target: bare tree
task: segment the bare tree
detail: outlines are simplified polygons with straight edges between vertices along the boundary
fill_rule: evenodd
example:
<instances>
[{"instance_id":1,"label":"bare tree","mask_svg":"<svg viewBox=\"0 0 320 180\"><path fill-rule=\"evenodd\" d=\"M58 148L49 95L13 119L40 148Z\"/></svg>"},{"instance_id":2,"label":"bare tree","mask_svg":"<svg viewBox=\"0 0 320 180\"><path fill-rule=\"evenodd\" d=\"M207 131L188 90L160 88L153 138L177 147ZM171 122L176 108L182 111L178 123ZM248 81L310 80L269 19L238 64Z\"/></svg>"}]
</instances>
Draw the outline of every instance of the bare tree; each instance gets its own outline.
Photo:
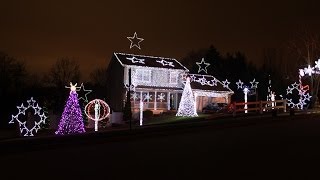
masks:
<instances>
[{"instance_id":1,"label":"bare tree","mask_svg":"<svg viewBox=\"0 0 320 180\"><path fill-rule=\"evenodd\" d=\"M71 59L68 57L61 57L63 58L59 58L56 62L51 68L47 78L49 79L50 84L57 88L63 88L64 86L69 84L69 82L79 82L80 78L80 74L79 65L75 60L76 59Z\"/></svg>"},{"instance_id":2,"label":"bare tree","mask_svg":"<svg viewBox=\"0 0 320 180\"><path fill-rule=\"evenodd\" d=\"M320 38L319 34L315 33L313 33L307 30L303 30L302 32L298 33L297 32L296 38L289 42L288 46L289 52L287 64L287 68L289 72L290 76L294 76L298 77L298 70L302 68L306 67L309 65L313 66L316 60L318 60L320 56ZM314 74L311 76L306 77L310 83L309 85L310 93L312 97L311 103L311 107L313 107L318 98L317 99L320 80L320 75Z\"/></svg>"},{"instance_id":3,"label":"bare tree","mask_svg":"<svg viewBox=\"0 0 320 180\"><path fill-rule=\"evenodd\" d=\"M107 78L107 66L105 67L99 67L93 70L90 74L90 79L93 84L93 85L97 86L104 87L106 86Z\"/></svg>"}]
</instances>

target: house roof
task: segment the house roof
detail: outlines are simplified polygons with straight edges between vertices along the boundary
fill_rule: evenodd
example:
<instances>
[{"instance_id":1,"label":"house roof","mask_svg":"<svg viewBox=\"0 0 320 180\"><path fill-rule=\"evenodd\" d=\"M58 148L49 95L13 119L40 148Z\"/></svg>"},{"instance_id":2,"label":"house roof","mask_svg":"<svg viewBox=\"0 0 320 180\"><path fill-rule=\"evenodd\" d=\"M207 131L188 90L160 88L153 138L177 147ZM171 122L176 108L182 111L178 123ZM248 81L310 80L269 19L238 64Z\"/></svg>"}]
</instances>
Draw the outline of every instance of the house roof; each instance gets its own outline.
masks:
<instances>
[{"instance_id":1,"label":"house roof","mask_svg":"<svg viewBox=\"0 0 320 180\"><path fill-rule=\"evenodd\" d=\"M140 55L121 53L114 53L114 57L119 61L122 66L136 66L153 67L160 68L179 69L187 71L190 71L178 61L176 59L170 58L160 57L150 56Z\"/></svg>"},{"instance_id":2,"label":"house roof","mask_svg":"<svg viewBox=\"0 0 320 180\"><path fill-rule=\"evenodd\" d=\"M220 92L228 92L231 94L235 93L229 88L230 87L224 86L224 84L213 76L209 75L193 74L189 74L190 78L190 84L192 89L195 90L211 91Z\"/></svg>"}]
</instances>

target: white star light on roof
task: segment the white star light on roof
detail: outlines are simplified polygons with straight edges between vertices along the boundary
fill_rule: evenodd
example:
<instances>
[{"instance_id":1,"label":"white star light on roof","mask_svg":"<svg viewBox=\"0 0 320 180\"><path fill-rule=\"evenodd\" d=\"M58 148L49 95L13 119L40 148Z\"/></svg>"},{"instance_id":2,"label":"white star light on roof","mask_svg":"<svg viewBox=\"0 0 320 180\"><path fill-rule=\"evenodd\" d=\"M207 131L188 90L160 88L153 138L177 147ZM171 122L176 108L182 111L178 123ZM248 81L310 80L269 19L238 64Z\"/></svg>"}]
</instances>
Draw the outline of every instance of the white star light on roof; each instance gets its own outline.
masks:
<instances>
[{"instance_id":1,"label":"white star light on roof","mask_svg":"<svg viewBox=\"0 0 320 180\"><path fill-rule=\"evenodd\" d=\"M200 63L198 62L195 63L199 66L198 73L201 73L199 72L204 71L207 75L207 67L211 65L210 64L205 62L204 59L203 57Z\"/></svg>"},{"instance_id":2,"label":"white star light on roof","mask_svg":"<svg viewBox=\"0 0 320 180\"><path fill-rule=\"evenodd\" d=\"M237 83L236 81L237 89L242 89L243 87L243 83L239 78L239 81Z\"/></svg>"},{"instance_id":3,"label":"white star light on roof","mask_svg":"<svg viewBox=\"0 0 320 180\"><path fill-rule=\"evenodd\" d=\"M164 60L165 59L161 59L161 61L159 60L155 61L159 63L160 63L164 66L168 66L175 67L173 64L173 62L169 62Z\"/></svg>"},{"instance_id":4,"label":"white star light on roof","mask_svg":"<svg viewBox=\"0 0 320 180\"><path fill-rule=\"evenodd\" d=\"M256 82L254 78L253 81L250 82L251 86L251 88L257 88L257 86L259 82Z\"/></svg>"},{"instance_id":5,"label":"white star light on roof","mask_svg":"<svg viewBox=\"0 0 320 180\"><path fill-rule=\"evenodd\" d=\"M145 61L144 59L139 59L133 56L133 57L130 58L126 57L126 59L131 61L132 63L136 63L145 64L144 60Z\"/></svg>"},{"instance_id":6,"label":"white star light on roof","mask_svg":"<svg viewBox=\"0 0 320 180\"><path fill-rule=\"evenodd\" d=\"M134 37L127 37L130 41L131 42L130 46L130 50L132 47L138 47L136 48L141 49L140 45L140 41L141 42L145 39L141 38L138 38L136 31L133 36Z\"/></svg>"},{"instance_id":7,"label":"white star light on roof","mask_svg":"<svg viewBox=\"0 0 320 180\"><path fill-rule=\"evenodd\" d=\"M203 75L203 77L198 79L197 82L198 82L202 85L206 85L207 83L207 81L205 77Z\"/></svg>"},{"instance_id":8,"label":"white star light on roof","mask_svg":"<svg viewBox=\"0 0 320 180\"><path fill-rule=\"evenodd\" d=\"M221 82L223 82L223 87L225 88L229 88L229 86L230 82L226 79L226 80Z\"/></svg>"}]
</instances>

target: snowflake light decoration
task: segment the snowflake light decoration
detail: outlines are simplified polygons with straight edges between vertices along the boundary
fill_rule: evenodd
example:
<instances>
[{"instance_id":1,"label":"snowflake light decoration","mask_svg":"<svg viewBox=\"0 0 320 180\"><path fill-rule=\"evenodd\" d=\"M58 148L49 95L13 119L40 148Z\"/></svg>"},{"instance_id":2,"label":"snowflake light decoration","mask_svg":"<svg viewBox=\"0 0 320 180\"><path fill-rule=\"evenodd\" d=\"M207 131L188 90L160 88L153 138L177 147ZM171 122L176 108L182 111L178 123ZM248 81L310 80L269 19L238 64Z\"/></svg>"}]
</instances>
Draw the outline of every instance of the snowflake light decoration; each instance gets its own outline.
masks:
<instances>
[{"instance_id":1,"label":"snowflake light decoration","mask_svg":"<svg viewBox=\"0 0 320 180\"><path fill-rule=\"evenodd\" d=\"M148 101L152 100L152 95L149 94L145 94L144 97L143 101L148 100L150 100Z\"/></svg>"},{"instance_id":2,"label":"snowflake light decoration","mask_svg":"<svg viewBox=\"0 0 320 180\"><path fill-rule=\"evenodd\" d=\"M198 72L199 74L202 70L203 71L207 74L207 67L211 65L210 64L205 62L204 58L203 57L200 63L198 62L195 63L199 66Z\"/></svg>"},{"instance_id":3,"label":"snowflake light decoration","mask_svg":"<svg viewBox=\"0 0 320 180\"><path fill-rule=\"evenodd\" d=\"M27 100L28 106L24 106L23 102L21 105L22 106L17 106L19 112L15 115L12 115L12 117L8 124L10 124L14 123L14 121L18 122L19 124L20 133L24 136L34 136L34 133L37 133L40 128L41 123L45 124L45 119L46 121L47 117L44 112L40 113L40 112L42 109L31 96L30 100ZM34 121L34 125L30 130L27 126L26 123L27 121L22 122L19 118L20 115L26 115L26 110L30 109L28 108L32 108L34 111L34 115L38 115L40 119L39 121ZM28 113L27 115L29 115Z\"/></svg>"},{"instance_id":4,"label":"snowflake light decoration","mask_svg":"<svg viewBox=\"0 0 320 180\"><path fill-rule=\"evenodd\" d=\"M319 58L316 62L315 60L315 65L316 63L315 68L317 68L319 71L320 69L320 60Z\"/></svg>"},{"instance_id":5,"label":"snowflake light decoration","mask_svg":"<svg viewBox=\"0 0 320 180\"><path fill-rule=\"evenodd\" d=\"M139 94L138 94L135 92L134 92L131 97L134 101L138 99L139 99Z\"/></svg>"},{"instance_id":6,"label":"snowflake light decoration","mask_svg":"<svg viewBox=\"0 0 320 180\"><path fill-rule=\"evenodd\" d=\"M313 66L312 68L309 64L307 68L304 68L304 73L309 75L310 76L315 72Z\"/></svg>"},{"instance_id":7,"label":"snowflake light decoration","mask_svg":"<svg viewBox=\"0 0 320 180\"><path fill-rule=\"evenodd\" d=\"M140 41L141 42L145 39L141 38L138 38L136 31L133 36L134 37L127 37L130 41L131 42L130 46L130 50L132 47L138 47L136 48L141 49L140 45Z\"/></svg>"},{"instance_id":8,"label":"snowflake light decoration","mask_svg":"<svg viewBox=\"0 0 320 180\"><path fill-rule=\"evenodd\" d=\"M229 86L230 82L226 79L225 81L222 81L224 89L225 88L229 88Z\"/></svg>"},{"instance_id":9,"label":"snowflake light decoration","mask_svg":"<svg viewBox=\"0 0 320 180\"><path fill-rule=\"evenodd\" d=\"M130 58L126 57L126 59L131 61L131 62L135 64L136 63L145 64L144 60L145 62L145 59L140 59L133 56L133 57Z\"/></svg>"},{"instance_id":10,"label":"snowflake light decoration","mask_svg":"<svg viewBox=\"0 0 320 180\"><path fill-rule=\"evenodd\" d=\"M157 60L156 62L160 63L164 66L168 66L175 67L173 64L173 62L169 62L164 60L165 59L161 59L161 61Z\"/></svg>"},{"instance_id":11,"label":"snowflake light decoration","mask_svg":"<svg viewBox=\"0 0 320 180\"><path fill-rule=\"evenodd\" d=\"M287 98L288 102L287 105L290 107L294 108L303 109L304 105L308 104L306 102L306 101L310 101L310 99L312 96L311 97L309 93L306 92L309 90L309 86L302 86L299 84L295 82L294 83L289 86L288 85L287 91L287 95L292 94L293 92L293 90L297 90L300 97L298 103L294 103L292 98Z\"/></svg>"},{"instance_id":12,"label":"snowflake light decoration","mask_svg":"<svg viewBox=\"0 0 320 180\"><path fill-rule=\"evenodd\" d=\"M161 102L165 100L165 94L163 93L161 93L159 94L157 99Z\"/></svg>"}]
</instances>

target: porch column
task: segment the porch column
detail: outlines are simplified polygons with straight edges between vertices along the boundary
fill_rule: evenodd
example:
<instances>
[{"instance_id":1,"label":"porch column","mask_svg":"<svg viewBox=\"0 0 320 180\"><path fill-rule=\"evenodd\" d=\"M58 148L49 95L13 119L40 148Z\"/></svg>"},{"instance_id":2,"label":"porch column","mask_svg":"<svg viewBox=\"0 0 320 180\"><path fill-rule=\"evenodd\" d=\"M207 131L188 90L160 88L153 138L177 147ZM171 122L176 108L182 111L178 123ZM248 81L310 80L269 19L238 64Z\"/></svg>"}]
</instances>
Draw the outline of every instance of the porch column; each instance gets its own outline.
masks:
<instances>
[{"instance_id":1,"label":"porch column","mask_svg":"<svg viewBox=\"0 0 320 180\"><path fill-rule=\"evenodd\" d=\"M157 101L157 92L155 91L154 104L154 110L158 109L156 108L157 104L156 99Z\"/></svg>"},{"instance_id":2,"label":"porch column","mask_svg":"<svg viewBox=\"0 0 320 180\"><path fill-rule=\"evenodd\" d=\"M175 93L175 107L177 111L178 109L178 101L177 103L178 99L178 93Z\"/></svg>"},{"instance_id":3,"label":"porch column","mask_svg":"<svg viewBox=\"0 0 320 180\"><path fill-rule=\"evenodd\" d=\"M140 102L141 100L143 104L143 100L142 91L140 91ZM143 106L142 105L142 107L143 107ZM142 108L142 110L143 110L143 109Z\"/></svg>"},{"instance_id":4,"label":"porch column","mask_svg":"<svg viewBox=\"0 0 320 180\"><path fill-rule=\"evenodd\" d=\"M170 110L170 92L168 92L167 95L167 110Z\"/></svg>"}]
</instances>

